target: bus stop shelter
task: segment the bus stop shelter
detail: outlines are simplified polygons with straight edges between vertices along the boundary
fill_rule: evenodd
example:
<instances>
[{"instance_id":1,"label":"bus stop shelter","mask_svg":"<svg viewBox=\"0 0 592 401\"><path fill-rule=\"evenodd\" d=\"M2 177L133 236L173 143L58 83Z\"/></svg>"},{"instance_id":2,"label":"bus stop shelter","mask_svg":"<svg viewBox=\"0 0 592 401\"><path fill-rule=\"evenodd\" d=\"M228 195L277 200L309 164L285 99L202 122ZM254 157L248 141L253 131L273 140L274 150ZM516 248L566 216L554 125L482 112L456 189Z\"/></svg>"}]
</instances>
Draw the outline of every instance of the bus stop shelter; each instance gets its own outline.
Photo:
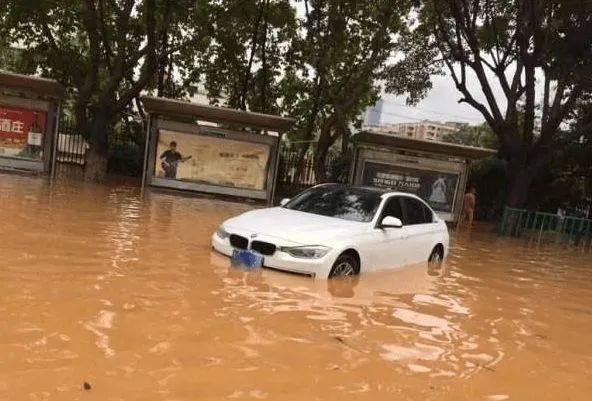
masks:
<instances>
[{"instance_id":1,"label":"bus stop shelter","mask_svg":"<svg viewBox=\"0 0 592 401\"><path fill-rule=\"evenodd\" d=\"M53 80L4 72L0 71L0 169L42 173L49 173L53 167L54 153L59 115L60 103L65 93L65 88L57 82Z\"/></svg>"},{"instance_id":2,"label":"bus stop shelter","mask_svg":"<svg viewBox=\"0 0 592 401\"><path fill-rule=\"evenodd\" d=\"M492 150L441 142L424 140L374 133L370 131L363 131L353 137L354 148L352 168L350 179L352 184L383 188L416 194L423 199L444 219L449 222L457 222L461 211L463 198L466 188L470 163L475 160L491 157L497 153Z\"/></svg>"},{"instance_id":3,"label":"bus stop shelter","mask_svg":"<svg viewBox=\"0 0 592 401\"><path fill-rule=\"evenodd\" d=\"M156 187L257 199L272 202L276 184L276 179L279 160L279 149L282 134L292 127L294 120L289 118L162 98L144 97L140 100L149 115L149 119L143 177L143 183Z\"/></svg>"}]
</instances>

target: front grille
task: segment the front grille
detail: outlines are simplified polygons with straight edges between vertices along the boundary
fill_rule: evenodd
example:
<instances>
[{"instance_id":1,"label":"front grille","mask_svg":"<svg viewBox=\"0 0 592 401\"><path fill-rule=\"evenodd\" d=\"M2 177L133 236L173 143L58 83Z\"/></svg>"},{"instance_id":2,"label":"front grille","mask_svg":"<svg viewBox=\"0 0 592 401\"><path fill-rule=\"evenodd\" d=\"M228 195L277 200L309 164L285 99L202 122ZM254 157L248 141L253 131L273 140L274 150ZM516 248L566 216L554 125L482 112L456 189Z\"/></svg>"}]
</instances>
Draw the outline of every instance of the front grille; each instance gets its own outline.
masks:
<instances>
[{"instance_id":1,"label":"front grille","mask_svg":"<svg viewBox=\"0 0 592 401\"><path fill-rule=\"evenodd\" d=\"M274 244L266 242L260 241L253 241L251 245L251 249L268 256L274 254L276 250L276 246Z\"/></svg>"},{"instance_id":2,"label":"front grille","mask_svg":"<svg viewBox=\"0 0 592 401\"><path fill-rule=\"evenodd\" d=\"M231 234L229 238L230 242L230 243L234 248L243 249L247 249L248 247L248 239L244 237L235 234Z\"/></svg>"}]
</instances>

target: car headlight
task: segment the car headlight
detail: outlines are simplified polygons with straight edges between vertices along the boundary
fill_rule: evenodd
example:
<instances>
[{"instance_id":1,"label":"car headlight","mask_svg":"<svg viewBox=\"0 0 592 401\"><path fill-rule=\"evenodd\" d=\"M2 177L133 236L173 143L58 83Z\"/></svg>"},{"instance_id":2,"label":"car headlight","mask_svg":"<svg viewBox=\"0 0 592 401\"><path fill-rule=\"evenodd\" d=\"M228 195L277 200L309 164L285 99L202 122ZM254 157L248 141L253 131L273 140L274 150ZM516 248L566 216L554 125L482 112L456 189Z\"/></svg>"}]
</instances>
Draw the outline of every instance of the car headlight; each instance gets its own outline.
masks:
<instances>
[{"instance_id":1,"label":"car headlight","mask_svg":"<svg viewBox=\"0 0 592 401\"><path fill-rule=\"evenodd\" d=\"M221 226L217 229L216 234L217 236L222 239L226 239L231 235L222 227L224 226Z\"/></svg>"},{"instance_id":2,"label":"car headlight","mask_svg":"<svg viewBox=\"0 0 592 401\"><path fill-rule=\"evenodd\" d=\"M299 246L297 247L281 247L280 250L287 253L292 256L296 258L317 259L324 257L330 250L330 248L323 246Z\"/></svg>"}]
</instances>

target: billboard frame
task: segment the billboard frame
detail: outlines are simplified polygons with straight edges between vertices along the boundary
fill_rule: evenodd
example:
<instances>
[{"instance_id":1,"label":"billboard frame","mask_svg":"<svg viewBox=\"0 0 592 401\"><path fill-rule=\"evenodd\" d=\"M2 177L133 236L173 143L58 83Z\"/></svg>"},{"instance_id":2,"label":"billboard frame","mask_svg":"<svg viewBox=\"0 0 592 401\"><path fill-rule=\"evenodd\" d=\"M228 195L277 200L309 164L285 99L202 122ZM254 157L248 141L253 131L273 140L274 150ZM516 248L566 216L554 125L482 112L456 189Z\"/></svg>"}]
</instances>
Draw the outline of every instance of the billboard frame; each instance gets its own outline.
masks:
<instances>
[{"instance_id":1,"label":"billboard frame","mask_svg":"<svg viewBox=\"0 0 592 401\"><path fill-rule=\"evenodd\" d=\"M43 155L41 159L34 159L0 155L0 170L45 174L54 172L56 151L56 142L61 104L66 92L65 88L55 80L0 71L0 106L10 107L41 111L47 113L43 144Z\"/></svg>"},{"instance_id":2,"label":"billboard frame","mask_svg":"<svg viewBox=\"0 0 592 401\"><path fill-rule=\"evenodd\" d=\"M148 169L146 178L148 185L183 190L212 193L216 194L265 200L269 198L274 185L275 169L269 168L270 164L275 165L278 156L279 136L259 135L202 125L185 123L158 118L152 122L151 127L148 162ZM269 146L269 156L266 168L266 184L264 189L260 190L196 182L187 180L178 180L156 177L156 171L155 167L158 156L157 152L159 135L161 130L173 131L188 135L206 136L248 143L264 144Z\"/></svg>"},{"instance_id":3,"label":"billboard frame","mask_svg":"<svg viewBox=\"0 0 592 401\"><path fill-rule=\"evenodd\" d=\"M55 141L60 105L54 102L38 99L31 99L8 95L0 94L0 107L13 108L17 108L42 112L46 113L46 119L45 130L43 133L43 156L39 159L0 155L0 169L41 173L48 173L52 171L55 145Z\"/></svg>"},{"instance_id":4,"label":"billboard frame","mask_svg":"<svg viewBox=\"0 0 592 401\"><path fill-rule=\"evenodd\" d=\"M282 134L294 125L295 119L251 112L163 98L143 97L142 102L148 113L147 136L142 181L144 185L155 187L259 200L273 205L277 179L280 153L279 151ZM200 136L207 136L247 143L262 144L269 146L269 155L266 167L266 184L264 189L254 189L185 180L168 179L154 176L157 158L158 140L161 130L173 131L185 134Z\"/></svg>"},{"instance_id":5,"label":"billboard frame","mask_svg":"<svg viewBox=\"0 0 592 401\"><path fill-rule=\"evenodd\" d=\"M461 212L464 194L466 189L470 164L474 160L492 156L497 152L487 149L477 148L459 145L392 136L365 131L357 134L353 138L354 145L352 167L350 174L350 182L354 185L362 185L365 167L367 163L377 163L391 166L395 169L399 167L445 174L458 174L459 177L454 194L451 213L437 212L446 222L457 223Z\"/></svg>"}]
</instances>

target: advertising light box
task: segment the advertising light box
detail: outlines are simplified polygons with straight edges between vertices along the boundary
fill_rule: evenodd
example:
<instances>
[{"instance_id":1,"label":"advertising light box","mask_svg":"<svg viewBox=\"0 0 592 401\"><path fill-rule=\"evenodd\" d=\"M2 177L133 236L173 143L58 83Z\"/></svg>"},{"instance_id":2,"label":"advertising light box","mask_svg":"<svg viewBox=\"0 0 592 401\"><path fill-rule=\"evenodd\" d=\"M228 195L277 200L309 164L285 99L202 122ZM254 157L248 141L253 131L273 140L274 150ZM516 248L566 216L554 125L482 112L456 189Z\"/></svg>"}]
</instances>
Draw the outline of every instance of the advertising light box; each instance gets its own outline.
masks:
<instances>
[{"instance_id":1,"label":"advertising light box","mask_svg":"<svg viewBox=\"0 0 592 401\"><path fill-rule=\"evenodd\" d=\"M142 180L142 185L207 194L245 198L273 204L279 161L279 148L282 134L293 126L295 120L291 118L180 100L145 96L140 99L149 115L146 148Z\"/></svg>"},{"instance_id":2,"label":"advertising light box","mask_svg":"<svg viewBox=\"0 0 592 401\"><path fill-rule=\"evenodd\" d=\"M405 166L373 162L365 162L362 173L362 185L381 188L386 188L395 191L405 192L414 194L425 200L435 211L447 213L451 213L454 208L455 195L458 187L460 174L434 170L410 168Z\"/></svg>"},{"instance_id":3,"label":"advertising light box","mask_svg":"<svg viewBox=\"0 0 592 401\"><path fill-rule=\"evenodd\" d=\"M213 136L192 134L168 130L160 130L159 133L154 171L157 178L209 184L229 187L260 190L266 190L267 170L270 153L270 148L269 144L248 142Z\"/></svg>"},{"instance_id":4,"label":"advertising light box","mask_svg":"<svg viewBox=\"0 0 592 401\"><path fill-rule=\"evenodd\" d=\"M0 156L18 158L40 160L43 156L43 140L46 129L47 114L45 111L0 105Z\"/></svg>"},{"instance_id":5,"label":"advertising light box","mask_svg":"<svg viewBox=\"0 0 592 401\"><path fill-rule=\"evenodd\" d=\"M391 191L411 193L418 196L431 206L441 218L449 222L457 222L461 210L464 193L467 184L469 168L471 161L493 156L496 152L491 150L435 141L415 139L401 136L376 133L370 130L357 133L353 138L353 167L350 173L350 182L354 184L387 189Z\"/></svg>"}]
</instances>

